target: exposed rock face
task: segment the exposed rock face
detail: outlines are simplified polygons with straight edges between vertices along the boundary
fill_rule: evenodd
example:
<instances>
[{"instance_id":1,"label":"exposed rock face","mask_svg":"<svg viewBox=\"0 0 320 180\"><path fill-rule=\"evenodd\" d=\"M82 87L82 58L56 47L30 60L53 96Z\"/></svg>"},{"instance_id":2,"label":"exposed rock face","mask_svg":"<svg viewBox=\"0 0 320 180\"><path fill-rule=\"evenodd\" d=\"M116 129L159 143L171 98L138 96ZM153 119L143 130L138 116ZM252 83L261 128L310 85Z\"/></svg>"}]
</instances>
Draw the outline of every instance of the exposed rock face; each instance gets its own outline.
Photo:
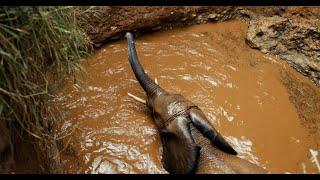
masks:
<instances>
[{"instance_id":1,"label":"exposed rock face","mask_svg":"<svg viewBox=\"0 0 320 180\"><path fill-rule=\"evenodd\" d=\"M278 16L266 17L259 15L255 15L251 14L250 16L249 27L246 40L251 47L260 49L263 52L270 52L277 55L282 59L287 61L293 67L303 74L309 77L318 85L320 85L320 22L317 18L312 20L302 19L297 20Z\"/></svg>"}]
</instances>

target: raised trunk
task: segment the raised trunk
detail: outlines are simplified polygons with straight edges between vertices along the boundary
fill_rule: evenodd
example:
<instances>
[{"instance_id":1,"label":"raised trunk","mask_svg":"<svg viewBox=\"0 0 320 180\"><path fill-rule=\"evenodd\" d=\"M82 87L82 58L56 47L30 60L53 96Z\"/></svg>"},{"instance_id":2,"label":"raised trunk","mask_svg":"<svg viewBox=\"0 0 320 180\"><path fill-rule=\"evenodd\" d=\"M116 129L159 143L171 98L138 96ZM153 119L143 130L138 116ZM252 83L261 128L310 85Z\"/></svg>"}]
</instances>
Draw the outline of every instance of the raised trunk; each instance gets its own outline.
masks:
<instances>
[{"instance_id":1,"label":"raised trunk","mask_svg":"<svg viewBox=\"0 0 320 180\"><path fill-rule=\"evenodd\" d=\"M132 34L128 32L126 35L128 46L128 59L135 75L140 84L147 94L148 96L153 94L158 91L162 91L161 87L159 86L152 80L150 78L145 72L138 58L136 50L135 45Z\"/></svg>"}]
</instances>

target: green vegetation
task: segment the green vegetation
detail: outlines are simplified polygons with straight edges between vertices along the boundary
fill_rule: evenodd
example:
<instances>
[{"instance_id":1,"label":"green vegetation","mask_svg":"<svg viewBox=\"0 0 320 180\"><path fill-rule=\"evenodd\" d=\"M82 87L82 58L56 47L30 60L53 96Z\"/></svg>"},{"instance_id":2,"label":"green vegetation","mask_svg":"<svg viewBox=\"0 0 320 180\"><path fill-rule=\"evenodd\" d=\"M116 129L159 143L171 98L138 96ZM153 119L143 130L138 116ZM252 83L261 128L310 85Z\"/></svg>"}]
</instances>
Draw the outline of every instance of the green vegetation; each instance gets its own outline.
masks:
<instances>
[{"instance_id":1,"label":"green vegetation","mask_svg":"<svg viewBox=\"0 0 320 180\"><path fill-rule=\"evenodd\" d=\"M65 77L72 77L77 80L76 75L83 71L78 62L91 51L91 44L85 33L82 31L81 26L85 21L86 13L92 14L91 7L80 11L73 7L6 7L2 6L0 9L0 92L0 121L4 121L9 125L14 123L34 137L40 139L44 139L51 135L51 128L58 119L51 110L47 108L46 102L50 95L50 87L54 85L62 82ZM82 20L77 17L84 17Z\"/></svg>"}]
</instances>

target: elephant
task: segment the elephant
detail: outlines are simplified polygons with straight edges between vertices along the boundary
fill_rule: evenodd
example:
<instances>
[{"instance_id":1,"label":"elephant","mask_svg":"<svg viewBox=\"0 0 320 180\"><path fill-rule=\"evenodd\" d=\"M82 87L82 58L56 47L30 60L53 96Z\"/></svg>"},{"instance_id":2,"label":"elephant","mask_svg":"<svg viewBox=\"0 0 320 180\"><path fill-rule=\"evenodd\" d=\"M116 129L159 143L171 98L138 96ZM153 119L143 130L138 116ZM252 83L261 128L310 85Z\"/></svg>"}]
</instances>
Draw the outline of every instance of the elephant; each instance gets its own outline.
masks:
<instances>
[{"instance_id":1,"label":"elephant","mask_svg":"<svg viewBox=\"0 0 320 180\"><path fill-rule=\"evenodd\" d=\"M265 169L247 161L237 156L237 152L232 147L214 127L210 123L200 108L196 105L181 95L167 92L146 74L140 62L136 51L135 44L132 33L127 32L125 36L127 40L128 48L128 60L136 78L146 93L147 97L145 103L152 114L153 119L161 138L163 150L162 155L162 162L164 169L173 174L206 173L268 173ZM137 99L140 98L133 96Z\"/></svg>"}]
</instances>

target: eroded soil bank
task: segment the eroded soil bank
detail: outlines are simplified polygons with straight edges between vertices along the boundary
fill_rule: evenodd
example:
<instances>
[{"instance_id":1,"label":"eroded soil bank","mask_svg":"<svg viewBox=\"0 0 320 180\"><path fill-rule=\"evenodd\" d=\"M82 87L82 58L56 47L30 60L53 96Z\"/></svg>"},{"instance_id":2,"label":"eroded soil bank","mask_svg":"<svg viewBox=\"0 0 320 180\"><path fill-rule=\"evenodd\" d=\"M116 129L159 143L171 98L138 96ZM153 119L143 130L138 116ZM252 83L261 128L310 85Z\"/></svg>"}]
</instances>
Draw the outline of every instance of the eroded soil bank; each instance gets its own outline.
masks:
<instances>
[{"instance_id":1,"label":"eroded soil bank","mask_svg":"<svg viewBox=\"0 0 320 180\"><path fill-rule=\"evenodd\" d=\"M235 148L239 152L239 156L263 167L273 173L319 173L314 163L310 160L312 151L319 152L319 134L320 90L310 80L291 68L285 63L274 56L264 54L257 50L251 48L244 41L248 29L246 23L238 20L211 24L205 24L152 33L136 38L137 49L141 62L150 76L157 78L160 85L170 92L180 93L198 105L205 113L211 122L227 139ZM61 126L57 128L57 132L65 133L65 138L59 142L63 167L65 172L74 173L166 173L161 164L161 141L146 106L128 97L129 92L145 99L144 92L136 80L127 61L127 46L124 39L101 47L93 56L82 64L91 76L87 81L87 91L83 91L71 82L57 94L52 103L66 111L65 117Z\"/></svg>"},{"instance_id":2,"label":"eroded soil bank","mask_svg":"<svg viewBox=\"0 0 320 180\"><path fill-rule=\"evenodd\" d=\"M247 42L251 47L259 49L266 53L271 53L279 56L280 59L284 60L298 71L307 76L316 84L320 86L320 20L320 8L318 7L258 7L225 7L221 6L215 7L207 7L201 6L191 7L153 7L97 7L102 16L96 17L92 16L85 28L86 31L97 48L111 40L122 39L126 31L133 31L137 34L171 28L174 26L180 26L192 24L199 24L236 19L245 19L249 27L246 38Z\"/></svg>"}]
</instances>

